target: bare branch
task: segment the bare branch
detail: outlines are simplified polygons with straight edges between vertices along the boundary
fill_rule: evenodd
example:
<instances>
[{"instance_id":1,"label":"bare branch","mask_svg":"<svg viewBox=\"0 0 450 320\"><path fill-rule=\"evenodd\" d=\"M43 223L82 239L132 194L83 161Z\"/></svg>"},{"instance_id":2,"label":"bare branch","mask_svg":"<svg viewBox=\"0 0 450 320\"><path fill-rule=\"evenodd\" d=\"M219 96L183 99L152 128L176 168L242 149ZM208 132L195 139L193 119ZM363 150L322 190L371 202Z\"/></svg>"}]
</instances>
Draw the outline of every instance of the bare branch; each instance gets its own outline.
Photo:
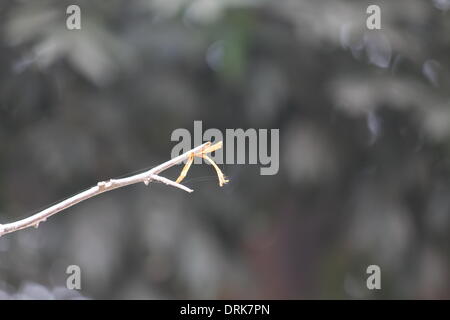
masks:
<instances>
[{"instance_id":1,"label":"bare branch","mask_svg":"<svg viewBox=\"0 0 450 320\"><path fill-rule=\"evenodd\" d=\"M165 184L176 187L188 192L194 191L178 183L158 175L161 172L173 166L178 164L187 159L194 154L202 151L209 147L211 143L207 142L181 155L159 165L145 172L131 176L119 179L112 179L100 182L95 186L90 188L56 204L27 218L10 223L4 224L0 224L0 236L33 226L37 228L41 222L45 222L49 217L78 203L98 195L102 193L130 185L143 182L147 185L153 180L165 183Z\"/></svg>"}]
</instances>

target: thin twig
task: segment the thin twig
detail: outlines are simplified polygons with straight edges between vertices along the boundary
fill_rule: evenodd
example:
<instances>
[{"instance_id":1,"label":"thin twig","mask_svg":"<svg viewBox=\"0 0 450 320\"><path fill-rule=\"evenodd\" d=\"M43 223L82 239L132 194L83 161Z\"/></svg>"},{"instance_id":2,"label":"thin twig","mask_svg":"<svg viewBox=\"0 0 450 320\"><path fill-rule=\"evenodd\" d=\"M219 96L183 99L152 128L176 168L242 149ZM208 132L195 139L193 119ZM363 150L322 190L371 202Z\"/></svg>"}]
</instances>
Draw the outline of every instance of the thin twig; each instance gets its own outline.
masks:
<instances>
[{"instance_id":1,"label":"thin twig","mask_svg":"<svg viewBox=\"0 0 450 320\"><path fill-rule=\"evenodd\" d=\"M190 193L194 191L193 190L183 185L166 178L161 176L155 175L153 175L148 181L144 181L144 182L147 186L150 181L151 183L151 180L155 180L163 183L167 185L173 186L181 189L185 191Z\"/></svg>"},{"instance_id":2,"label":"thin twig","mask_svg":"<svg viewBox=\"0 0 450 320\"><path fill-rule=\"evenodd\" d=\"M45 222L49 217L78 203L98 195L102 193L130 185L143 182L147 185L153 180L162 182L168 185L176 187L188 192L194 191L178 183L158 175L161 172L188 159L191 155L199 152L210 146L210 142L207 142L181 155L159 165L145 172L131 176L119 179L112 179L100 182L95 186L87 190L77 194L27 218L10 223L4 224L0 224L0 236L33 226L37 228L41 222Z\"/></svg>"}]
</instances>

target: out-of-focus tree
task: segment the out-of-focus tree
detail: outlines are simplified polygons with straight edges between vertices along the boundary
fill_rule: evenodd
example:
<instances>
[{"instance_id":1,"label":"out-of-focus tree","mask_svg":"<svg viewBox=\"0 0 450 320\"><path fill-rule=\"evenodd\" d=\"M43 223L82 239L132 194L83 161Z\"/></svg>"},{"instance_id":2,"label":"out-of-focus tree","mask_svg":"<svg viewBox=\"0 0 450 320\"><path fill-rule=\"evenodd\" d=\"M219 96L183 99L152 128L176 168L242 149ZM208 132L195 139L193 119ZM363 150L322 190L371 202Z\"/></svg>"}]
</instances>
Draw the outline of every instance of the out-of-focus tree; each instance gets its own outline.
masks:
<instances>
[{"instance_id":1,"label":"out-of-focus tree","mask_svg":"<svg viewBox=\"0 0 450 320\"><path fill-rule=\"evenodd\" d=\"M205 128L280 128L280 172L274 176L260 176L257 166L225 165L232 182L219 192L209 168L195 168L187 184L196 188L195 195L186 195L157 186L119 191L85 203L35 229L0 238L0 297L72 297L58 288L65 283L66 265L77 264L83 269L83 296L94 298L426 298L449 298L450 152L449 61L450 2L445 0L423 1L418 0L376 1L382 12L382 30L366 30L366 7L374 1L304 1L300 0L234 1L191 0L79 1L1 1L0 6L0 222L17 219L50 202L76 192L96 181L157 163L170 156L170 133L177 128L192 129L193 120L202 120ZM366 267L372 264L380 265L383 277L381 293L366 290ZM65 29L66 7L77 3L82 9L82 30Z\"/></svg>"}]
</instances>

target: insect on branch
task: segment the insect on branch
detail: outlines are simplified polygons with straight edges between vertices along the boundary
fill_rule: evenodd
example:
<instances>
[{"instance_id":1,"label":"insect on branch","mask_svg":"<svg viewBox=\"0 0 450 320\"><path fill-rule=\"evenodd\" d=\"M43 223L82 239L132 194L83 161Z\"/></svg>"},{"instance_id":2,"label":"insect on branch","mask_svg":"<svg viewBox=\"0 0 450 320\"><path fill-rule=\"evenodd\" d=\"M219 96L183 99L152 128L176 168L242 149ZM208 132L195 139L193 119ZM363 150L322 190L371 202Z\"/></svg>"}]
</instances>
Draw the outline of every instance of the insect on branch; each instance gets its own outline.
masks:
<instances>
[{"instance_id":1,"label":"insect on branch","mask_svg":"<svg viewBox=\"0 0 450 320\"><path fill-rule=\"evenodd\" d=\"M190 167L195 156L204 158L212 164L218 175L220 186L228 182L221 171L211 158L209 158L206 154L222 148L222 141L213 145L209 142L198 146L183 154L161 164L147 171L128 177L98 182L97 185L90 188L37 213L29 217L10 223L4 224L0 224L0 236L30 227L38 227L41 222L45 222L47 218L55 214L79 203L102 193L130 185L142 182L147 185L154 180L183 190L187 192L193 192L193 190L181 184L180 183L186 175ZM187 162L176 182L159 175L163 171L186 160L187 158Z\"/></svg>"}]
</instances>

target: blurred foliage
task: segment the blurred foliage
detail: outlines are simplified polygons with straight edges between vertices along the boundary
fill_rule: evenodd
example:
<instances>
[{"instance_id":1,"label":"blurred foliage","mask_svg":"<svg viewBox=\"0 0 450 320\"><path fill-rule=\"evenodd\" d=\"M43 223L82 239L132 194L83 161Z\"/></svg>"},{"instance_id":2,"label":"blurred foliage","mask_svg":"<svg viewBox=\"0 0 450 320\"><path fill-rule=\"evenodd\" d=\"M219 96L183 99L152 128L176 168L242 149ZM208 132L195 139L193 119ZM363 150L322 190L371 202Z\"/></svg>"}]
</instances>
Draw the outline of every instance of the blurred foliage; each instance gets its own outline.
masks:
<instances>
[{"instance_id":1,"label":"blurred foliage","mask_svg":"<svg viewBox=\"0 0 450 320\"><path fill-rule=\"evenodd\" d=\"M0 238L0 298L440 298L450 298L450 218L450 117L449 98L450 0L369 1L382 9L382 31L370 31L365 28L367 1L254 0L250 1L176 0L92 1L32 0L2 0L0 4L0 222L16 220L98 181L159 163L170 157L170 133L178 127L192 130L193 120L203 120L203 128L280 128L280 174L260 177L258 166L224 165L232 183L220 190L209 166L194 166L186 183L197 191L191 196L156 184L126 188L90 200L52 218L38 229L22 231ZM64 292L67 265L78 264L82 270L81 294ZM382 267L382 290L374 293L366 289L366 267L372 263ZM82 31L70 31L65 28L66 7L78 3L82 11ZM176 178L178 168L168 173Z\"/></svg>"}]
</instances>

